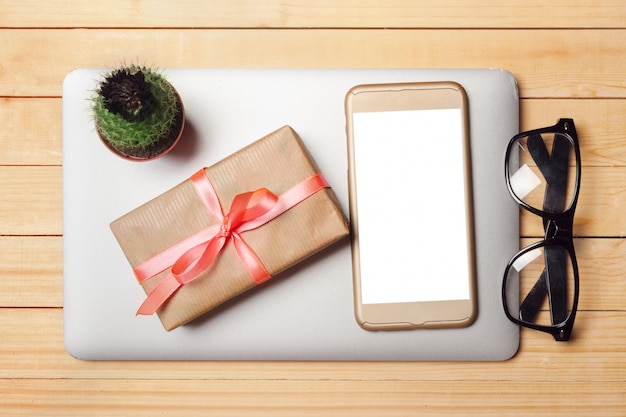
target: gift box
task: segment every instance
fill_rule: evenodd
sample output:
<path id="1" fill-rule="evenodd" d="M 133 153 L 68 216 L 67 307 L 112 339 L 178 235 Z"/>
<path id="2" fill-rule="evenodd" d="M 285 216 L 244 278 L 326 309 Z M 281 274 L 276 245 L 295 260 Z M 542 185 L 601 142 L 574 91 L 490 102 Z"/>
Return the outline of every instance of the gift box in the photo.
<path id="1" fill-rule="evenodd" d="M 340 208 L 337 199 L 295 131 L 290 126 L 285 126 L 207 168 L 203 168 L 183 182 L 111 223 L 111 228 L 147 296 L 137 314 L 157 313 L 165 329 L 169 331 L 192 320 L 234 297 L 250 289 L 346 236 L 349 232 L 347 221 Z"/>

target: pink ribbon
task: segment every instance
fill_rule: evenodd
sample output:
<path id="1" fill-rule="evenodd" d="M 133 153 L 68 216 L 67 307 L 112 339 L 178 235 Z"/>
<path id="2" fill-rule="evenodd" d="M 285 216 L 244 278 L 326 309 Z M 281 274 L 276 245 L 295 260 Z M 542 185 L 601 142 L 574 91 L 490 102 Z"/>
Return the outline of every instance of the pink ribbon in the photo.
<path id="1" fill-rule="evenodd" d="M 215 191 L 202 169 L 194 174 L 190 179 L 200 199 L 208 210 L 211 216 L 217 219 L 216 223 L 165 250 L 134 268 L 135 275 L 140 283 L 171 267 L 169 274 L 152 290 L 137 312 L 137 315 L 150 315 L 157 311 L 180 287 L 193 281 L 209 268 L 228 242 L 232 241 L 237 254 L 255 283 L 259 284 L 271 277 L 256 254 L 241 237 L 241 233 L 260 227 L 283 213 L 320 190 L 329 186 L 322 175 L 318 173 L 303 181 L 278 196 L 265 188 L 236 195 L 228 213 L 224 214 Z"/>

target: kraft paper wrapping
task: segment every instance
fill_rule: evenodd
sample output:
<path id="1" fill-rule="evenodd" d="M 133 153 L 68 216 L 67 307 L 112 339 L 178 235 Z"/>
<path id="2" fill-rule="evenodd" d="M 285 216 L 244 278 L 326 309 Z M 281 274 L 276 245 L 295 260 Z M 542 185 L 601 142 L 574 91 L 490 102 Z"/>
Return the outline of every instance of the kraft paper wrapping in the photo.
<path id="1" fill-rule="evenodd" d="M 235 195 L 265 187 L 278 195 L 318 172 L 317 167 L 298 136 L 291 127 L 285 126 L 204 170 L 214 188 L 224 212 L 228 210 Z M 253 250 L 273 277 L 288 268 L 346 236 L 350 231 L 332 188 L 324 188 L 263 226 L 240 234 L 242 238 Z M 111 223 L 111 228 L 132 268 L 197 232 L 215 223 L 200 200 L 191 182 L 187 180 Z M 157 312 L 165 329 L 169 331 L 194 319 L 230 299 L 256 286 L 230 242 L 225 247 L 211 267 L 192 282 L 182 286 Z M 147 294 L 169 273 L 168 269 L 141 284 Z"/>

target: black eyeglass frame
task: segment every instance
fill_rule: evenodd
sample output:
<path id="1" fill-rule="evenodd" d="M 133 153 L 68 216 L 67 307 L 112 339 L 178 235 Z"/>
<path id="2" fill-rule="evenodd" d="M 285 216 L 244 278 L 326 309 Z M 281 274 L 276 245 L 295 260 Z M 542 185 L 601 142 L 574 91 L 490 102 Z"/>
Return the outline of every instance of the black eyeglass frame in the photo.
<path id="1" fill-rule="evenodd" d="M 573 220 L 580 190 L 581 170 L 581 162 L 580 149 L 573 119 L 562 118 L 553 126 L 533 130 L 517 134 L 510 140 L 506 150 L 505 163 L 505 176 L 508 189 L 512 197 L 521 207 L 543 219 L 545 235 L 543 239 L 522 249 L 510 259 L 504 272 L 502 290 L 503 305 L 506 316 L 513 322 L 521 326 L 548 333 L 552 335 L 556 341 L 569 341 L 577 310 L 579 295 L 579 274 L 573 241 Z M 510 313 L 507 298 L 507 277 L 516 260 L 527 253 L 540 248 L 553 246 L 561 247 L 567 251 L 572 263 L 574 278 L 574 295 L 571 310 L 564 321 L 550 325 L 540 325 L 520 320 Z M 576 166 L 576 177 L 573 197 L 569 206 L 562 212 L 550 212 L 541 210 L 531 206 L 522 200 L 515 194 L 510 181 L 509 157 L 511 153 L 511 149 L 520 138 L 533 136 L 538 134 L 559 134 L 570 142 L 574 151 Z M 539 285 L 542 280 L 549 279 L 542 274 L 535 285 Z M 551 303 L 551 297 L 548 292 L 548 297 Z M 548 253 L 544 251 L 544 257 Z"/>

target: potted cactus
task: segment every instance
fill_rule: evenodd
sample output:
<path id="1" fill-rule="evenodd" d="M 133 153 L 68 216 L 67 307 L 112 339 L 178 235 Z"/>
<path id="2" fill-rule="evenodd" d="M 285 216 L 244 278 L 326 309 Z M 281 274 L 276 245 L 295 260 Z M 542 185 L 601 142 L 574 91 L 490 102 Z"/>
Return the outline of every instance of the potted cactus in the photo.
<path id="1" fill-rule="evenodd" d="M 173 148 L 181 136 L 185 121 L 182 100 L 173 86 L 156 70 L 146 67 L 131 65 L 117 68 L 112 70 L 104 76 L 93 98 L 92 109 L 97 132 L 104 144 L 115 153 L 127 159 L 141 161 L 153 159 L 163 155 Z"/>

